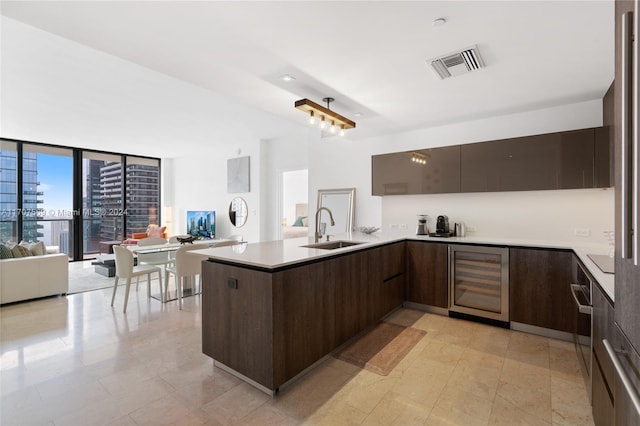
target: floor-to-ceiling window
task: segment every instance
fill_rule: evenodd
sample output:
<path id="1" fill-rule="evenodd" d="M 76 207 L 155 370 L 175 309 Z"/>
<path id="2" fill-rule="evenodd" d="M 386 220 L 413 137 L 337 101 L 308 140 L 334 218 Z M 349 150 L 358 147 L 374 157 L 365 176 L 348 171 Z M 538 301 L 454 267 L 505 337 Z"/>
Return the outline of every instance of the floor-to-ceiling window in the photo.
<path id="1" fill-rule="evenodd" d="M 124 199 L 122 192 L 122 156 L 118 155 L 84 151 L 82 155 L 82 206 L 83 258 L 92 257 L 101 250 L 100 242 L 109 241 L 118 241 L 123 239 L 123 221 Z"/>
<path id="2" fill-rule="evenodd" d="M 59 252 L 72 256 L 73 248 L 72 222 L 73 218 L 73 150 L 71 149 L 29 144 L 22 144 L 22 230 L 21 239 L 30 242 L 42 241 L 48 247 L 58 247 Z"/>
<path id="3" fill-rule="evenodd" d="M 67 253 L 74 261 L 93 257 L 111 245 L 102 243 L 125 240 L 135 232 L 144 232 L 149 224 L 160 224 L 160 159 L 140 157 L 2 139 L 0 143 L 0 241 L 42 241 L 48 246 L 57 246 L 61 252 Z"/>
<path id="4" fill-rule="evenodd" d="M 18 216 L 17 183 L 17 143 L 6 141 L 0 141 L 0 242 L 15 241 L 18 235 L 17 222 Z"/>
<path id="5" fill-rule="evenodd" d="M 126 223 L 127 237 L 130 237 L 133 232 L 144 232 L 149 224 L 159 224 L 160 186 L 160 163 L 158 159 L 153 159 L 127 156 L 126 161 L 126 213 L 125 217 Z"/>

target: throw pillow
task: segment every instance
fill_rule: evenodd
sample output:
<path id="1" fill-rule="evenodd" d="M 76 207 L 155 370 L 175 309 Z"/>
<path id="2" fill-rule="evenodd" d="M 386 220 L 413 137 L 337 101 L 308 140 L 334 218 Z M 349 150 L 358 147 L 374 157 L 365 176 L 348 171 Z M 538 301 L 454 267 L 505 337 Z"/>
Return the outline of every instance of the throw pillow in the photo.
<path id="1" fill-rule="evenodd" d="M 4 245 L 0 245 L 0 259 L 7 259 L 12 258 L 14 257 L 12 251 L 8 246 Z"/>
<path id="2" fill-rule="evenodd" d="M 32 256 L 32 255 L 28 248 L 27 248 L 19 244 L 12 248 L 12 253 L 15 258 L 19 258 Z"/>
<path id="3" fill-rule="evenodd" d="M 40 241 L 41 242 L 31 243 L 28 248 L 32 255 L 37 256 L 41 256 L 46 254 L 46 248 L 44 244 L 44 242 Z"/>
<path id="4" fill-rule="evenodd" d="M 304 227 L 308 227 L 308 217 L 304 217 L 306 218 L 303 218 L 302 223 Z"/>
<path id="5" fill-rule="evenodd" d="M 162 238 L 166 228 L 166 226 L 160 227 L 156 226 L 154 227 L 149 227 L 148 233 L 148 237 L 158 237 Z"/>
<path id="6" fill-rule="evenodd" d="M 300 227 L 304 226 L 303 223 L 303 219 L 307 218 L 299 215 L 294 222 L 292 226 L 296 227 Z"/>

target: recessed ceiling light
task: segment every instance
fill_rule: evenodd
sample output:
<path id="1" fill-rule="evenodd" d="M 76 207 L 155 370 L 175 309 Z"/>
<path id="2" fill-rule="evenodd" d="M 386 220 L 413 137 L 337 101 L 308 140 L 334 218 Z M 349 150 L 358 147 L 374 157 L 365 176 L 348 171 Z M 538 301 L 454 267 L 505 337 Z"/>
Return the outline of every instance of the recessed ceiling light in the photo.
<path id="1" fill-rule="evenodd" d="M 432 24 L 435 27 L 442 26 L 446 23 L 446 19 L 444 18 L 438 18 L 433 21 Z"/>
<path id="2" fill-rule="evenodd" d="M 297 79 L 294 77 L 290 75 L 286 74 L 281 77 L 281 80 L 285 82 L 289 82 Z"/>

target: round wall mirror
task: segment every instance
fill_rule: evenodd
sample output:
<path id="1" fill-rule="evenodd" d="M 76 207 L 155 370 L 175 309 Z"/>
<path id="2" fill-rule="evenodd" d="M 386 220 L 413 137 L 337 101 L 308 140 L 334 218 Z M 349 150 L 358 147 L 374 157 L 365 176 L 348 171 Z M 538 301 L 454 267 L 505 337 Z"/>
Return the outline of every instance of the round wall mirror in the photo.
<path id="1" fill-rule="evenodd" d="M 245 200 L 240 197 L 235 197 L 231 202 L 229 208 L 229 217 L 232 224 L 236 227 L 242 227 L 246 223 L 247 217 L 247 205 Z"/>

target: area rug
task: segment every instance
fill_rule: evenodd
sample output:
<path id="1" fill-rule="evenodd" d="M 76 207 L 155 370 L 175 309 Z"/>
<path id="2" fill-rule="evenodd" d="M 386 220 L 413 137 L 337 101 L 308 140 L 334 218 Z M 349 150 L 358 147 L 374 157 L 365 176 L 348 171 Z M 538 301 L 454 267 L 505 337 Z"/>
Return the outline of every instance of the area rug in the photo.
<path id="1" fill-rule="evenodd" d="M 69 289 L 68 294 L 72 294 L 77 293 L 101 289 L 109 287 L 113 287 L 114 281 L 114 277 L 105 277 L 95 272 L 93 266 L 78 267 L 75 265 L 71 265 L 69 269 Z"/>
<path id="2" fill-rule="evenodd" d="M 393 369 L 422 338 L 426 333 L 425 331 L 386 322 L 381 322 L 369 332 L 356 341 L 335 354 L 336 358 L 383 376 L 388 375 Z"/>

